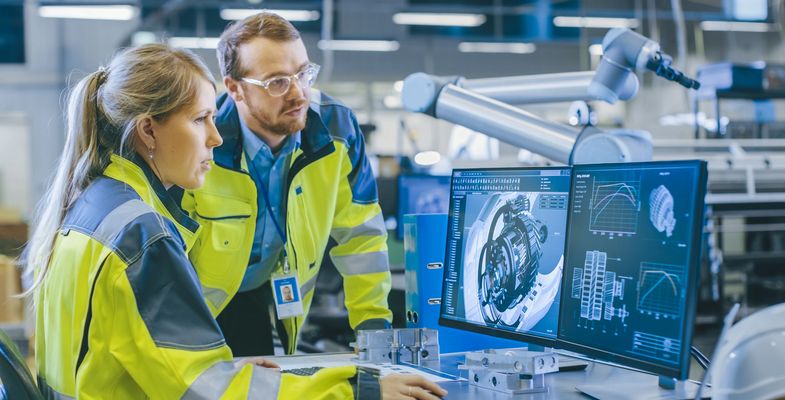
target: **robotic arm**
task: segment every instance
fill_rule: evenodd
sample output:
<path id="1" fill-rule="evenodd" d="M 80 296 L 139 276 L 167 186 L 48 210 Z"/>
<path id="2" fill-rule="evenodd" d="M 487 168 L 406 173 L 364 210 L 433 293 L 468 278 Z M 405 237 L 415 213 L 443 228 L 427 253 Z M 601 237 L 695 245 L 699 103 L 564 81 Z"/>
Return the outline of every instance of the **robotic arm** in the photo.
<path id="1" fill-rule="evenodd" d="M 635 72 L 649 70 L 669 80 L 675 81 L 688 88 L 697 89 L 700 84 L 670 66 L 671 58 L 661 52 L 657 43 L 625 28 L 615 28 L 608 32 L 603 41 L 604 54 L 597 71 L 470 80 L 460 77 L 437 77 L 421 73 L 412 74 L 405 79 L 402 94 L 403 105 L 407 110 L 423 113 L 461 125 L 542 155 L 555 161 L 567 164 L 579 163 L 640 161 L 650 159 L 652 150 L 650 134 L 640 131 L 612 131 L 582 130 L 546 120 L 511 105 L 578 100 L 600 100 L 611 103 L 632 98 L 637 92 L 639 85 Z"/>

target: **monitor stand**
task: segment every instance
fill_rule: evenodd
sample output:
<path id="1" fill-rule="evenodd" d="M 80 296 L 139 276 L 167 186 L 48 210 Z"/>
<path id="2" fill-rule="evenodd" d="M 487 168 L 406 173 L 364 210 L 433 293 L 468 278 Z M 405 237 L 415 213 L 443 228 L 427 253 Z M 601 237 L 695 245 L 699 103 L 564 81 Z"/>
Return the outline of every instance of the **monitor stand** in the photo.
<path id="1" fill-rule="evenodd" d="M 626 378 L 624 382 L 608 381 L 576 386 L 577 390 L 593 398 L 607 400 L 642 400 L 657 399 L 690 400 L 694 399 L 700 384 L 689 381 L 678 381 L 672 378 L 660 376 L 646 375 L 644 379 L 628 382 Z M 711 397 L 710 389 L 705 389 L 701 397 L 706 399 Z"/>

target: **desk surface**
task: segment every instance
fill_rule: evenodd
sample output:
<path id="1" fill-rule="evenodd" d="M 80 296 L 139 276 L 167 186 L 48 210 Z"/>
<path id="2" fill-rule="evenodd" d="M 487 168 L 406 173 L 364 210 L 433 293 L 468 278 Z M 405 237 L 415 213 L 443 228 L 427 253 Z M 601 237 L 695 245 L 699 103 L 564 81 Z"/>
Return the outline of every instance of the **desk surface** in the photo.
<path id="1" fill-rule="evenodd" d="M 449 393 L 446 399 L 496 400 L 501 399 L 587 399 L 591 398 L 576 389 L 577 385 L 595 385 L 601 390 L 613 390 L 618 392 L 618 396 L 608 393 L 600 393 L 602 399 L 653 399 L 686 398 L 683 394 L 684 387 L 680 381 L 676 391 L 669 391 L 659 388 L 657 376 L 608 365 L 590 362 L 586 370 L 552 373 L 546 375 L 545 380 L 548 392 L 511 396 L 507 394 L 471 385 L 468 380 L 440 383 Z M 270 358 L 285 368 L 289 365 L 298 365 L 306 362 L 314 365 L 350 362 L 355 356 L 351 353 L 326 354 L 277 357 Z M 457 369 L 464 360 L 464 355 L 460 353 L 441 355 L 439 370 L 446 373 L 467 378 L 469 371 Z M 697 385 L 689 384 L 689 390 L 694 390 Z"/>

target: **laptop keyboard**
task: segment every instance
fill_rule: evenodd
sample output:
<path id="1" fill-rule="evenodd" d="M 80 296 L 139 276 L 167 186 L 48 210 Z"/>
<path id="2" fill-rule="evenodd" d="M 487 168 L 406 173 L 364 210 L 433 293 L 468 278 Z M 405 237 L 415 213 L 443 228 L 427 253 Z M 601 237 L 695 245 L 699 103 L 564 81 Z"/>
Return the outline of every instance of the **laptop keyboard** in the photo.
<path id="1" fill-rule="evenodd" d="M 297 368 L 285 370 L 282 371 L 283 373 L 287 373 L 295 375 L 304 376 L 309 376 L 314 374 L 323 368 L 324 367 L 306 367 L 302 368 Z"/>

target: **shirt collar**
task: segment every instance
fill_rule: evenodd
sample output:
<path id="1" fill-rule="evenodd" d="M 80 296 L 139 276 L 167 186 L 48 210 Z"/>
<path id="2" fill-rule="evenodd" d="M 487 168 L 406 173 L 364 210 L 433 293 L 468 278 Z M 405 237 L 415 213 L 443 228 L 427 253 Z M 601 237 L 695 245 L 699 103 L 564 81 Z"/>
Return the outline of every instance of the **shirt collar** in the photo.
<path id="1" fill-rule="evenodd" d="M 240 125 L 243 138 L 243 145 L 246 153 L 250 160 L 254 160 L 260 151 L 264 151 L 265 156 L 272 159 L 272 152 L 268 145 L 251 130 L 245 123 L 242 118 L 239 118 Z M 300 147 L 301 139 L 301 132 L 299 131 L 285 140 L 285 143 L 278 156 L 289 154 Z"/>

